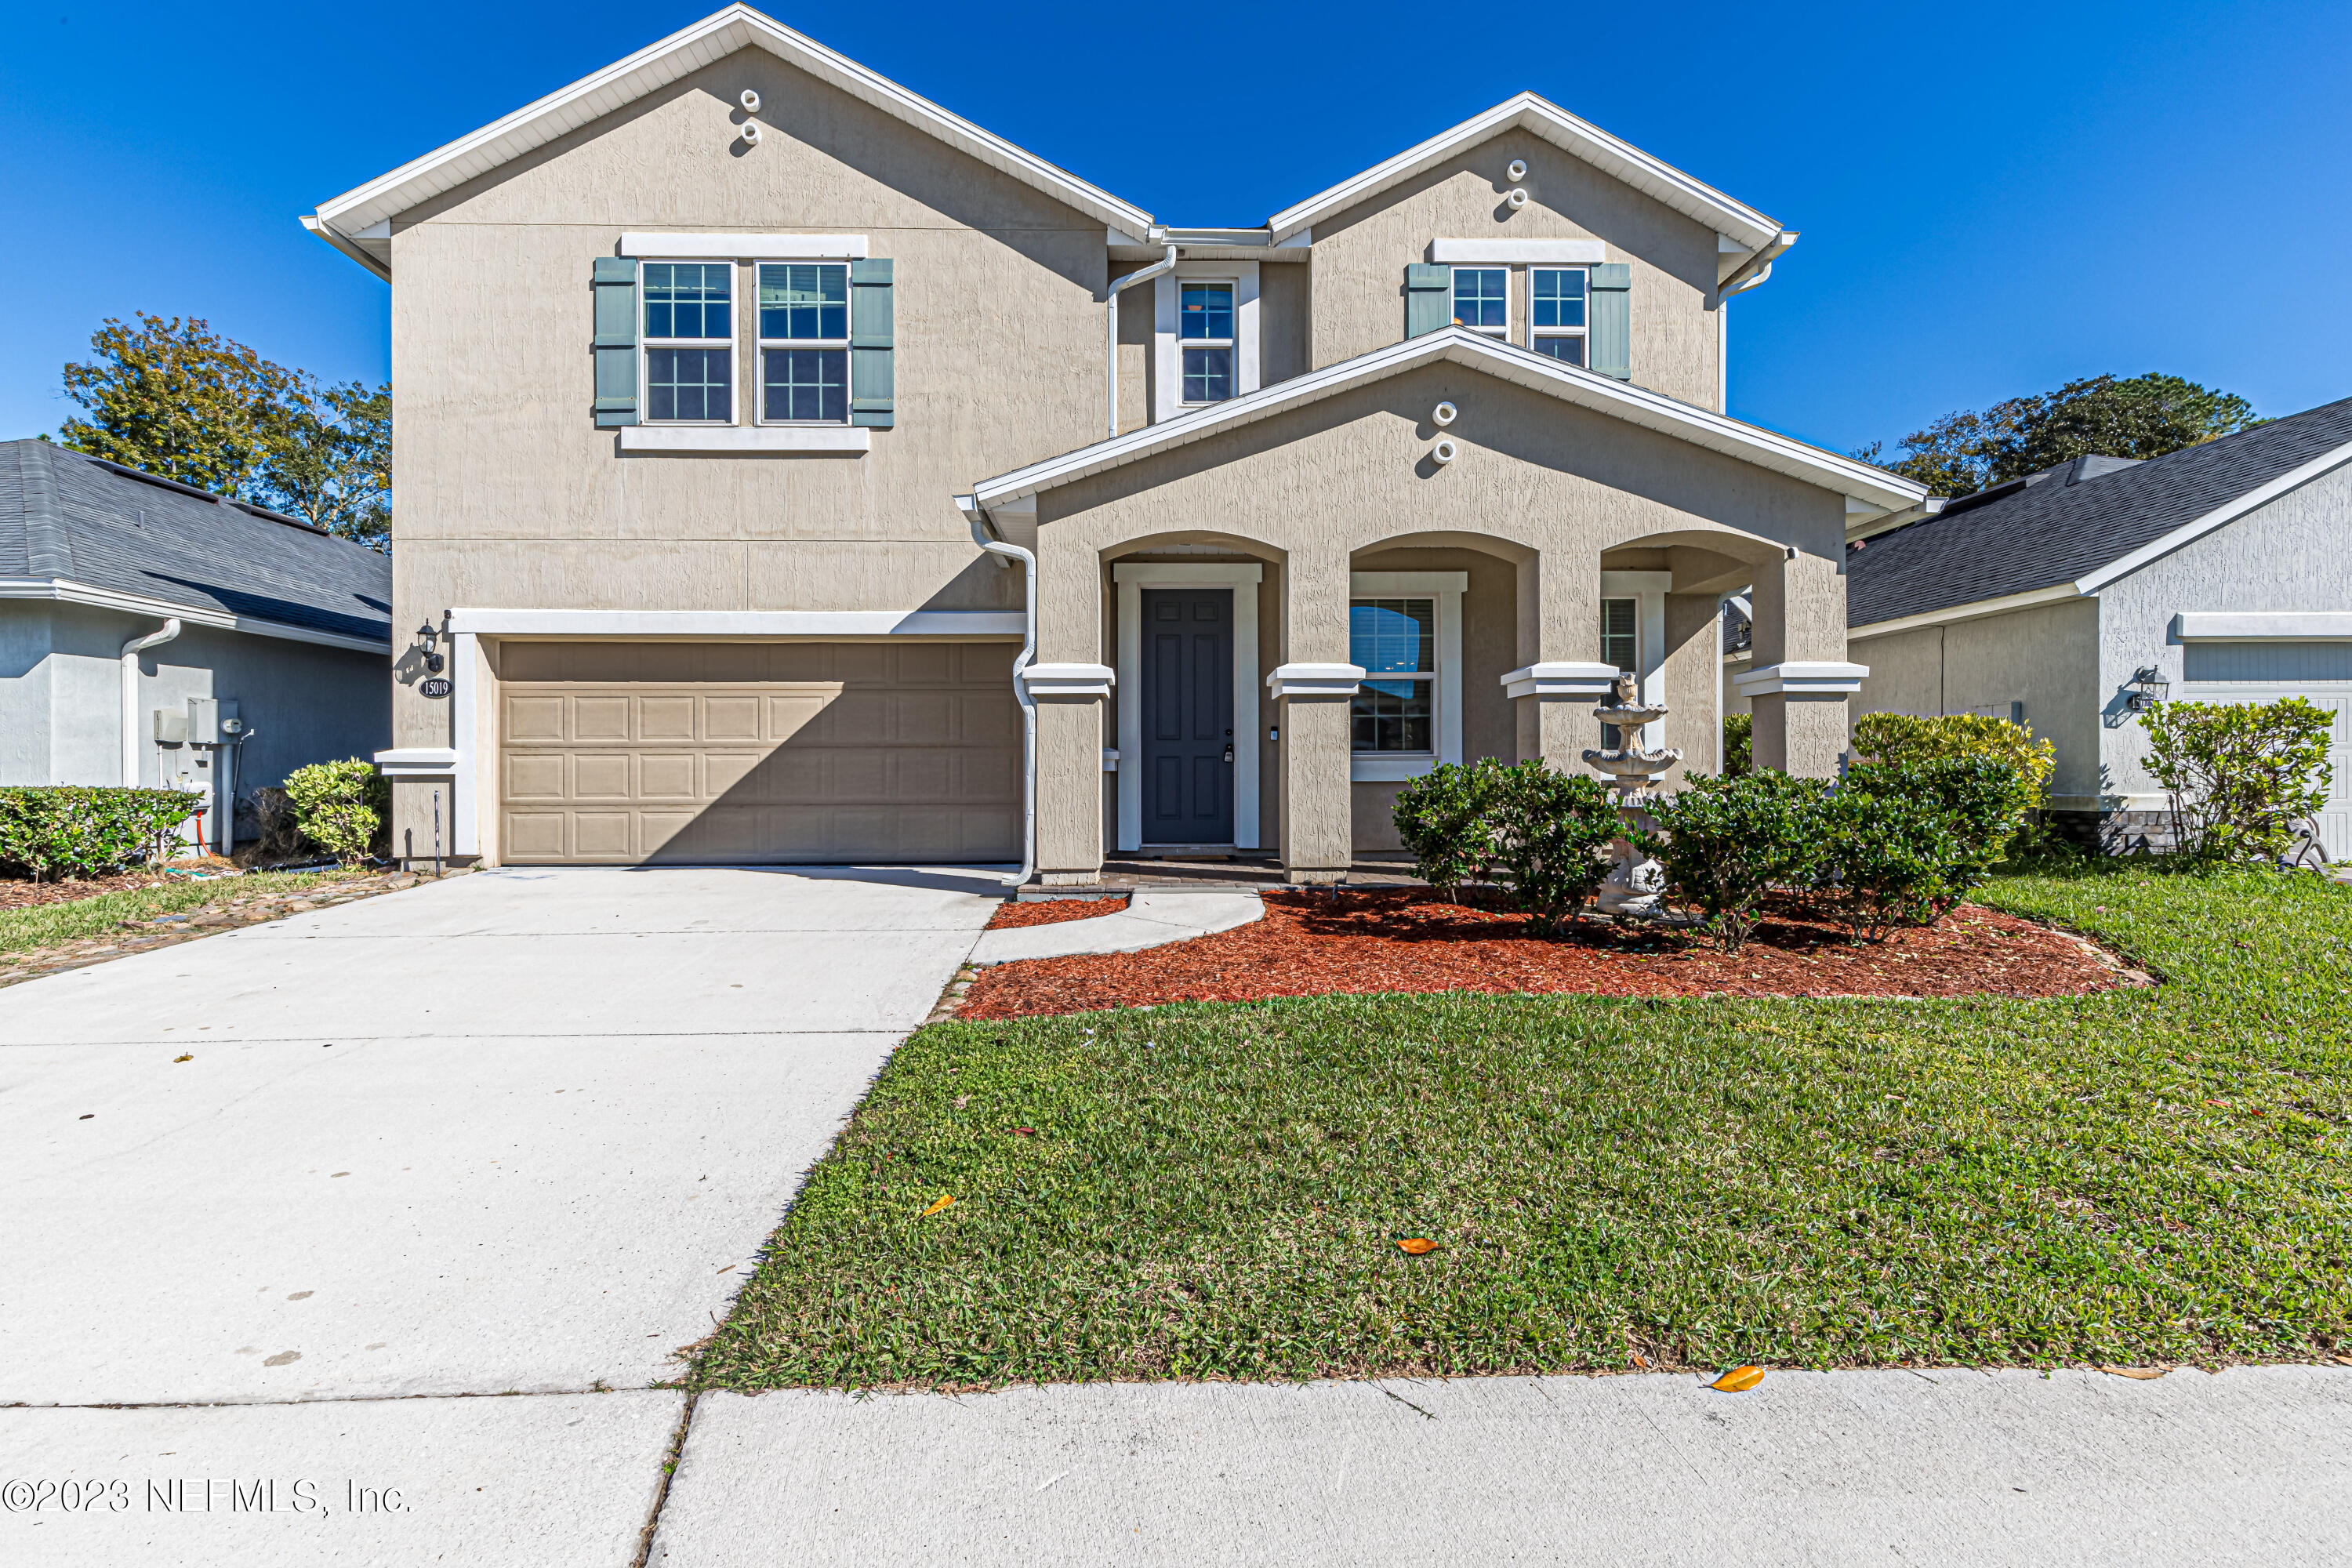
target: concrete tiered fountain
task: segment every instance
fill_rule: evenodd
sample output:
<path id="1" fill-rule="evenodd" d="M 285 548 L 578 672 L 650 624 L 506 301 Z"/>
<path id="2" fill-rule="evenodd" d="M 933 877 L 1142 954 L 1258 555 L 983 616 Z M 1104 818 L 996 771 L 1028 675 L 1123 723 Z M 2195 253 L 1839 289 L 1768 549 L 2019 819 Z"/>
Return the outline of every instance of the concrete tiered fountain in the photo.
<path id="1" fill-rule="evenodd" d="M 1584 751 L 1584 762 L 1608 777 L 1618 796 L 1617 805 L 1625 830 L 1612 846 L 1614 866 L 1595 894 L 1597 910 L 1613 917 L 1639 920 L 1655 918 L 1664 891 L 1664 875 L 1656 861 L 1640 855 L 1630 837 L 1643 826 L 1641 808 L 1651 797 L 1651 787 L 1657 777 L 1682 759 L 1677 749 L 1643 750 L 1640 745 L 1642 728 L 1668 713 L 1666 707 L 1643 703 L 1633 677 L 1622 673 L 1612 685 L 1612 695 L 1594 710 L 1601 723 L 1617 727 L 1621 744 L 1617 749 Z"/>

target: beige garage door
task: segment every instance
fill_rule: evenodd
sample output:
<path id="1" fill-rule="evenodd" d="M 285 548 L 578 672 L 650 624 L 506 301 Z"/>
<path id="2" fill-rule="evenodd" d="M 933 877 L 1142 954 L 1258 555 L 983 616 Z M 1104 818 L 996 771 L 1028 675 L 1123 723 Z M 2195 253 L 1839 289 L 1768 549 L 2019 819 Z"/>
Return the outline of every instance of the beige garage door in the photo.
<path id="1" fill-rule="evenodd" d="M 1019 859 L 1022 729 L 1009 676 L 1017 647 L 1003 644 L 722 644 L 506 643 L 499 665 L 502 858 L 511 863 L 968 862 Z"/>

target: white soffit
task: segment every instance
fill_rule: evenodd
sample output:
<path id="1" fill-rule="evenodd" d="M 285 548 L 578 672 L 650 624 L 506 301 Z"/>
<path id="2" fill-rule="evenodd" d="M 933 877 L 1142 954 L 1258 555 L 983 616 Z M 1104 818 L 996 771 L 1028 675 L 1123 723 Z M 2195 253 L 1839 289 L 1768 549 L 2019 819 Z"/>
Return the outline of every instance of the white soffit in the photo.
<path id="1" fill-rule="evenodd" d="M 1429 140 L 1275 215 L 1268 224 L 1276 243 L 1319 220 L 1411 178 L 1465 148 L 1511 129 L 1524 129 L 1753 251 L 1777 239 L 1782 230 L 1776 221 L 1532 93 L 1524 92 Z"/>
<path id="2" fill-rule="evenodd" d="M 1866 464 L 1476 333 L 1451 326 L 1276 384 L 1256 393 L 1174 417 L 983 481 L 973 489 L 979 504 L 990 509 L 1437 361 L 1448 360 L 1571 403 L 1888 510 L 1916 506 L 1927 497 L 1925 487 Z"/>
<path id="3" fill-rule="evenodd" d="M 1606 243 L 1597 239 L 1556 239 L 1458 238 L 1432 240 L 1430 247 L 1430 260 L 1439 264 L 1592 265 L 1606 262 Z"/>
<path id="4" fill-rule="evenodd" d="M 762 14 L 740 3 L 730 6 L 494 122 L 319 205 L 317 222 L 384 259 L 390 241 L 355 239 L 362 232 L 637 100 L 747 47 L 758 47 L 821 80 L 920 130 L 1109 226 L 1140 235 L 1153 226 L 1150 215 L 1037 157 Z"/>

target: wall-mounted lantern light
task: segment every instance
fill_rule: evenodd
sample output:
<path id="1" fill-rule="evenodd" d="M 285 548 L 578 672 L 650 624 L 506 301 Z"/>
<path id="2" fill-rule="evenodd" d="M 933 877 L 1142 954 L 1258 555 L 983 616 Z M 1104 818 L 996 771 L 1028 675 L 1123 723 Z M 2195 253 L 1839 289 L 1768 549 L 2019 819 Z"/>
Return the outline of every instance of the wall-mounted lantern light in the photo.
<path id="1" fill-rule="evenodd" d="M 2147 712 L 2165 700 L 2170 683 L 2155 666 L 2145 666 L 2136 670 L 2130 684 L 2134 689 L 2126 696 L 2126 706 L 2134 712 Z"/>
<path id="2" fill-rule="evenodd" d="M 417 635 L 417 640 L 422 643 L 426 650 L 424 657 L 425 666 L 429 673 L 437 674 L 443 670 L 446 661 L 445 657 L 434 649 L 440 634 L 428 621 L 420 626 Z"/>

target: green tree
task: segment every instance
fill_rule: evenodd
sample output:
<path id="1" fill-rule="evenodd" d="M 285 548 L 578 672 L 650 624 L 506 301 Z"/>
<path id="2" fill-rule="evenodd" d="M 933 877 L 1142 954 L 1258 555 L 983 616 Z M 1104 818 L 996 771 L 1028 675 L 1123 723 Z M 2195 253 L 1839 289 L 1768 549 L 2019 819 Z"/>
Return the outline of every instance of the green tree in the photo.
<path id="1" fill-rule="evenodd" d="M 2145 460 L 2262 424 L 2246 400 L 2173 376 L 2152 373 L 2125 380 L 2107 374 L 2070 382 L 2054 392 L 2009 399 L 1982 411 L 1957 411 L 1902 438 L 1903 458 L 1881 465 L 1928 486 L 1933 492 L 1955 498 L 2036 472 L 2077 456 L 2095 454 Z M 1864 462 L 1882 463 L 1882 444 L 1874 443 L 1853 455 Z"/>
<path id="2" fill-rule="evenodd" d="M 64 389 L 87 413 L 63 424 L 63 445 L 77 450 L 296 516 L 340 536 L 386 550 L 390 534 L 390 387 L 322 384 L 311 374 L 278 365 L 245 345 L 213 332 L 203 319 L 163 318 L 137 312 L 135 326 L 109 318 L 92 336 L 93 360 L 65 366 Z"/>

